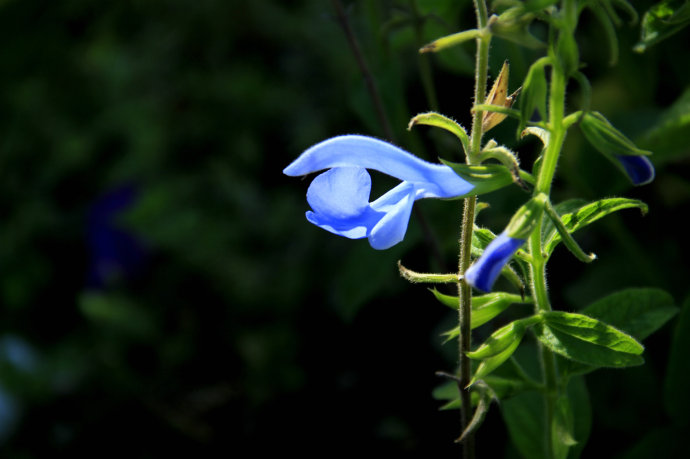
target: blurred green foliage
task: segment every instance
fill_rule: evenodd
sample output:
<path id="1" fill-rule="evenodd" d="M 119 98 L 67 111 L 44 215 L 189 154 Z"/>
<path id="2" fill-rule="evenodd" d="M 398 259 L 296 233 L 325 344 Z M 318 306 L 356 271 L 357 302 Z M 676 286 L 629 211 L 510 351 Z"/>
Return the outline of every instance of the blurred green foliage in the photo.
<path id="1" fill-rule="evenodd" d="M 397 276 L 396 260 L 424 271 L 455 265 L 461 203 L 423 202 L 419 207 L 440 246 L 441 257 L 433 257 L 419 218 L 413 219 L 405 242 L 386 252 L 375 252 L 365 242 L 339 239 L 306 223 L 305 184 L 282 176 L 280 170 L 308 146 L 335 134 L 356 133 L 384 136 L 351 51 L 328 2 L 267 0 L 262 2 L 216 1 L 26 2 L 0 1 L 0 278 L 0 449 L 3 457 L 88 456 L 158 457 L 171 452 L 208 456 L 297 451 L 343 454 L 367 448 L 412 457 L 429 452 L 456 454 L 457 414 L 439 411 L 431 395 L 437 370 L 453 370 L 455 346 L 442 344 L 441 332 L 453 327 L 454 315 L 439 307 L 425 289 L 408 285 Z M 638 55 L 631 51 L 639 36 L 638 28 L 621 25 L 619 64 L 610 68 L 597 18 L 586 16 L 577 37 L 593 92 L 592 105 L 643 148 L 653 151 L 658 175 L 653 185 L 635 190 L 573 130 L 566 145 L 555 193 L 560 198 L 596 198 L 622 193 L 649 203 L 650 213 L 644 218 L 634 211 L 607 218 L 578 236 L 584 248 L 598 253 L 598 262 L 582 267 L 564 250 L 556 250 L 549 276 L 554 305 L 575 311 L 617 287 L 652 286 L 669 290 L 678 302 L 688 294 L 687 232 L 678 218 L 689 211 L 688 93 L 690 85 L 686 29 Z M 408 118 L 431 107 L 420 80 L 419 46 L 438 36 L 474 26 L 469 0 L 346 2 L 347 14 L 375 79 L 399 144 L 426 159 L 460 160 L 457 140 L 422 127 L 406 132 Z M 685 425 L 679 411 L 664 412 L 662 385 L 675 320 L 647 342 L 646 366 L 624 371 L 607 370 L 586 380 L 595 406 L 590 447 L 609 455 L 624 452 L 652 430 L 639 419 L 655 419 L 658 427 Z M 136 236 L 145 254 L 137 270 L 117 269 L 99 286 L 89 282 L 94 256 L 88 220 L 97 200 L 126 183 L 137 188 L 137 201 L 127 210 L 113 215 L 111 224 Z M 468 126 L 472 89 L 472 45 L 429 57 L 440 111 Z M 538 52 L 498 39 L 492 44 L 492 75 L 508 57 L 512 68 L 511 90 L 517 87 Z M 491 412 L 477 439 L 483 455 L 514 455 L 497 412 Z M 494 212 L 479 215 L 480 224 L 501 229 L 524 195 L 514 191 L 487 195 Z M 538 144 L 514 141 L 515 123 L 506 122 L 491 134 L 521 153 L 523 165 L 532 163 Z M 688 380 L 687 370 L 674 359 L 669 370 L 680 380 Z M 570 101 L 579 107 L 580 89 L 573 83 Z M 651 5 L 640 1 L 640 13 Z"/>

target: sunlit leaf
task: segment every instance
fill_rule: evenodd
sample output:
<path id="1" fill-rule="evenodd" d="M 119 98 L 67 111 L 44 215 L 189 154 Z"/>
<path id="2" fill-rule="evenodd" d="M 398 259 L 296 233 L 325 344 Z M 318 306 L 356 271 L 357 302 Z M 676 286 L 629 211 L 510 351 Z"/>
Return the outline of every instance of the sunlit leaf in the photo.
<path id="1" fill-rule="evenodd" d="M 552 351 L 574 361 L 596 366 L 607 367 L 622 367 L 638 365 L 643 363 L 642 353 L 644 349 L 642 345 L 629 335 L 596 319 L 580 314 L 553 311 L 542 313 L 545 323 L 539 323 L 533 328 L 538 339 Z"/>
<path id="2" fill-rule="evenodd" d="M 556 212 L 560 214 L 562 222 L 568 231 L 572 233 L 598 220 L 603 217 L 619 210 L 631 208 L 638 208 L 646 213 L 647 209 L 647 205 L 638 200 L 623 198 L 607 198 L 578 206 L 582 201 L 570 201 L 566 204 L 559 205 L 555 206 Z M 561 236 L 551 222 L 545 225 L 546 230 L 543 234 L 543 244 L 545 253 L 550 255 L 561 240 Z"/>

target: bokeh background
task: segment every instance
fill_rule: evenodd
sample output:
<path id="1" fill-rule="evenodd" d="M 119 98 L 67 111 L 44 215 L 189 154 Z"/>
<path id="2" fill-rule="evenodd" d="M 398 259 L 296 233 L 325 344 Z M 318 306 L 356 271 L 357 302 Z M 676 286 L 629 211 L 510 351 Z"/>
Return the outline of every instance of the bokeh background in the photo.
<path id="1" fill-rule="evenodd" d="M 404 243 L 384 252 L 373 251 L 366 242 L 338 238 L 309 224 L 304 217 L 307 181 L 284 177 L 280 171 L 310 145 L 337 134 L 356 133 L 387 137 L 331 1 L 67 1 L 55 2 L 5 0 L 0 3 L 0 453 L 4 457 L 161 457 L 173 453 L 207 457 L 259 457 L 272 451 L 337 456 L 368 450 L 403 457 L 460 452 L 452 441 L 458 434 L 458 412 L 440 411 L 431 391 L 442 382 L 433 372 L 454 370 L 457 350 L 440 336 L 456 319 L 422 287 L 409 285 L 397 274 L 396 260 L 420 271 L 452 269 L 456 265 L 461 202 L 419 202 Z M 603 29 L 591 14 L 584 13 L 577 37 L 593 90 L 592 105 L 641 146 L 653 150 L 658 177 L 652 185 L 634 189 L 573 130 L 568 138 L 554 192 L 556 200 L 624 195 L 648 202 L 648 216 L 630 210 L 604 219 L 578 234 L 582 245 L 600 258 L 585 267 L 560 248 L 549 270 L 553 304 L 573 312 L 616 288 L 650 286 L 668 289 L 680 307 L 688 293 L 687 230 L 682 218 L 690 211 L 690 61 L 687 29 L 641 54 L 632 53 L 640 25 L 620 25 L 620 60 L 611 67 Z M 343 1 L 350 23 L 380 94 L 397 143 L 426 159 L 459 159 L 459 145 L 447 134 L 424 128 L 406 132 L 408 118 L 433 107 L 469 127 L 474 49 L 471 44 L 420 60 L 417 48 L 434 38 L 474 25 L 471 2 L 464 0 Z M 587 376 L 594 423 L 585 455 L 644 457 L 645 445 L 664 443 L 689 422 L 668 392 L 669 348 L 683 338 L 677 317 L 647 341 L 646 366 L 621 371 L 605 370 Z M 539 53 L 496 38 L 492 46 L 492 76 L 507 58 L 511 64 L 511 89 L 516 88 Z M 480 457 L 516 457 L 495 404 L 478 436 Z M 498 232 L 527 195 L 513 187 L 485 196 L 491 206 L 477 221 Z M 490 135 L 517 150 L 528 168 L 538 149 L 536 142 L 515 140 L 516 122 L 507 120 Z M 569 87 L 569 107 L 575 110 L 583 100 L 575 83 Z M 423 89 L 422 76 L 427 70 L 436 90 L 435 98 Z M 688 380 L 687 367 L 675 366 L 676 381 Z M 373 177 L 382 190 L 391 184 L 382 176 Z M 641 13 L 653 2 L 634 2 Z"/>

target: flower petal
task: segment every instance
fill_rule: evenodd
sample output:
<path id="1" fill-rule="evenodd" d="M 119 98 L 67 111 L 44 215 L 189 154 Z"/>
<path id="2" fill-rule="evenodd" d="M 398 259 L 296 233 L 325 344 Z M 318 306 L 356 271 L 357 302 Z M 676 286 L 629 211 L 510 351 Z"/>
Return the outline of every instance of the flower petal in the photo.
<path id="1" fill-rule="evenodd" d="M 520 247 L 525 242 L 523 239 L 511 238 L 504 232 L 497 236 L 486 248 L 483 253 L 465 273 L 465 281 L 472 286 L 485 292 L 489 292 L 503 267 Z"/>
<path id="2" fill-rule="evenodd" d="M 329 219 L 329 218 L 311 211 L 306 211 L 306 217 L 309 222 L 317 226 L 334 234 L 351 239 L 359 239 L 367 237 L 376 224 L 381 220 L 385 214 L 376 212 L 369 208 L 360 218 L 355 218 L 340 220 Z"/>
<path id="3" fill-rule="evenodd" d="M 352 239 L 357 239 L 367 237 L 373 228 L 385 214 L 372 210 L 368 202 L 371 186 L 371 179 L 366 169 L 355 167 L 340 167 L 331 169 L 316 177 L 312 182 L 307 192 L 307 199 L 313 210 L 306 213 L 308 221 L 332 233 Z"/>
<path id="4" fill-rule="evenodd" d="M 379 171 L 405 181 L 416 183 L 419 198 L 433 197 L 446 198 L 461 196 L 472 190 L 473 185 L 459 177 L 448 166 L 426 162 L 407 152 L 389 143 L 370 137 L 358 135 L 345 135 L 328 139 L 309 148 L 283 171 L 286 175 L 293 176 L 304 175 L 321 170 L 336 167 L 362 167 Z"/>
<path id="5" fill-rule="evenodd" d="M 372 209 L 385 212 L 385 214 L 372 229 L 369 238 L 370 245 L 375 249 L 382 250 L 389 248 L 403 240 L 407 229 L 412 209 L 415 199 L 416 190 L 413 184 L 407 182 L 403 182 L 385 194 L 371 205 Z"/>
<path id="6" fill-rule="evenodd" d="M 307 193 L 307 200 L 314 212 L 335 219 L 347 219 L 361 215 L 369 205 L 369 198 L 371 187 L 371 178 L 366 169 L 357 167 L 339 167 L 328 170 L 316 177 L 309 186 Z"/>
<path id="7" fill-rule="evenodd" d="M 655 176 L 655 170 L 650 160 L 646 156 L 628 155 L 615 155 L 615 157 L 619 162 L 634 185 L 638 186 L 647 184 L 652 182 Z"/>

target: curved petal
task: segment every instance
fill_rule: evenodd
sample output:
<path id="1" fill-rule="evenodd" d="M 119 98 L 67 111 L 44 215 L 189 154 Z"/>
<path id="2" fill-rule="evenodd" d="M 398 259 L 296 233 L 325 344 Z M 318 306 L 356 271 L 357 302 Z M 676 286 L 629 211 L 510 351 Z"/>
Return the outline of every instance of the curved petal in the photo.
<path id="1" fill-rule="evenodd" d="M 415 198 L 415 187 L 411 184 L 407 182 L 402 182 L 372 204 L 372 208 L 376 210 L 385 212 L 385 215 L 376 223 L 368 237 L 370 244 L 374 249 L 381 250 L 389 248 L 402 241 L 406 232 Z"/>
<path id="2" fill-rule="evenodd" d="M 357 167 L 339 167 L 331 169 L 316 177 L 312 182 L 307 192 L 307 200 L 313 210 L 306 213 L 307 220 L 319 227 L 337 235 L 353 239 L 357 239 L 367 237 L 376 224 L 384 217 L 385 213 L 372 210 L 368 201 L 371 187 L 371 179 L 366 169 Z"/>
<path id="3" fill-rule="evenodd" d="M 367 237 L 375 226 L 385 215 L 383 212 L 376 212 L 369 208 L 358 218 L 354 218 L 339 220 L 329 218 L 311 211 L 306 211 L 306 217 L 309 222 L 325 230 L 337 235 L 352 239 L 359 239 Z"/>
<path id="4" fill-rule="evenodd" d="M 358 135 L 344 135 L 328 139 L 309 148 L 283 171 L 286 175 L 293 176 L 304 175 L 321 170 L 336 167 L 362 167 L 379 171 L 402 180 L 418 184 L 418 198 L 434 197 L 439 198 L 448 198 L 463 195 L 472 190 L 473 185 L 459 177 L 448 166 L 426 162 L 407 152 L 387 142 L 370 137 Z"/>
<path id="5" fill-rule="evenodd" d="M 646 156 L 626 155 L 616 155 L 615 157 L 619 162 L 634 185 L 638 186 L 647 184 L 652 182 L 655 176 L 655 170 L 650 160 Z"/>
<path id="6" fill-rule="evenodd" d="M 472 286 L 485 292 L 489 292 L 503 267 L 520 247 L 525 241 L 522 239 L 511 238 L 504 232 L 497 236 L 486 248 L 483 253 L 465 273 L 465 281 Z"/>
<path id="7" fill-rule="evenodd" d="M 357 167 L 340 167 L 331 169 L 317 176 L 311 183 L 307 192 L 307 201 L 315 213 L 337 220 L 349 219 L 361 215 L 369 205 L 369 198 L 371 187 L 371 178 L 366 169 Z"/>

